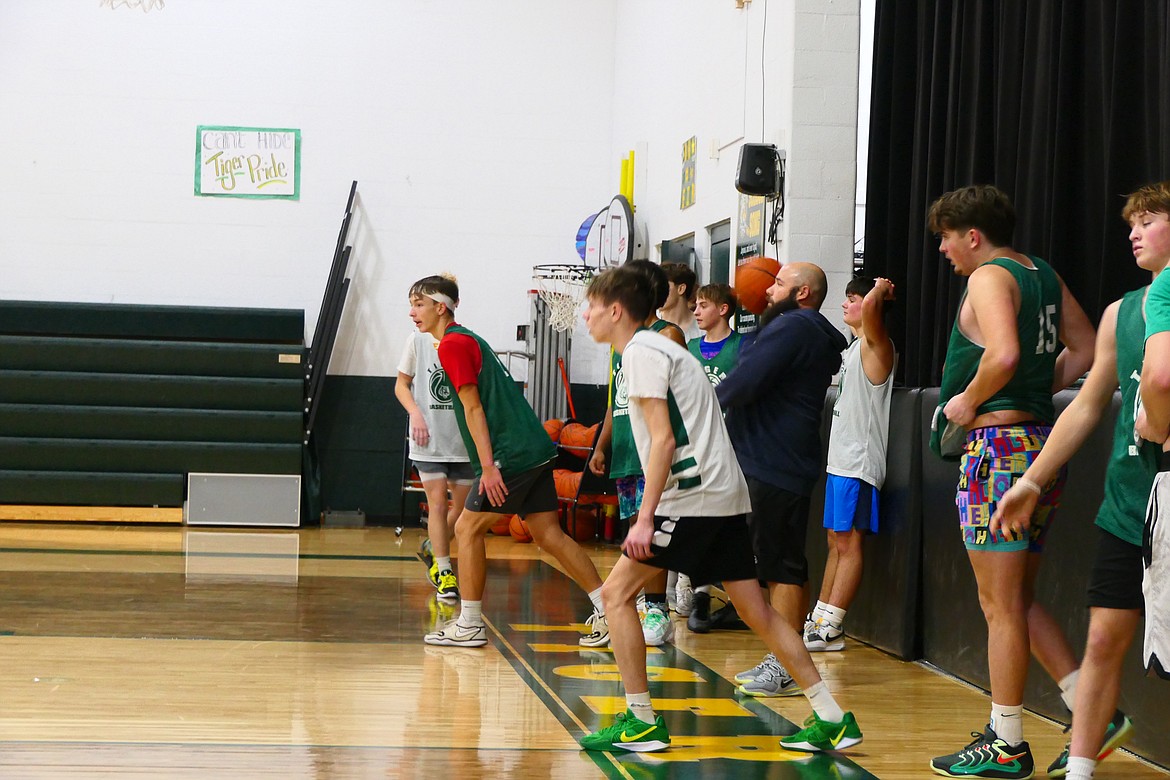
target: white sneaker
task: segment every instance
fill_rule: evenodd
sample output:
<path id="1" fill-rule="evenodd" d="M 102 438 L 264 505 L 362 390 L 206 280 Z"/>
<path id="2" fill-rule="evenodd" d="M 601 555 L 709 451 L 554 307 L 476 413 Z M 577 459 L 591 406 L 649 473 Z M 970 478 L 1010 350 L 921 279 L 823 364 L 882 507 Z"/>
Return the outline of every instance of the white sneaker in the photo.
<path id="1" fill-rule="evenodd" d="M 474 626 L 461 626 L 457 619 L 447 622 L 440 630 L 424 635 L 425 644 L 444 646 L 478 647 L 487 644 L 486 626 L 482 625 Z"/>
<path id="2" fill-rule="evenodd" d="M 642 625 L 644 639 L 647 646 L 660 646 L 665 643 L 673 640 L 674 632 L 674 626 L 668 615 L 661 610 L 657 605 L 652 605 L 646 612 Z"/>
<path id="3" fill-rule="evenodd" d="M 804 635 L 804 643 L 807 650 L 811 652 L 838 651 L 845 649 L 843 629 L 833 627 L 830 623 L 822 621 L 812 626 L 811 631 L 807 626 Z"/>
<path id="4" fill-rule="evenodd" d="M 692 611 L 694 602 L 694 588 L 689 584 L 677 588 L 675 610 L 680 616 L 686 617 L 690 615 Z"/>
<path id="5" fill-rule="evenodd" d="M 778 661 L 773 653 L 768 652 L 761 662 L 751 669 L 736 674 L 733 679 L 737 683 L 746 683 L 754 680 L 766 670 L 774 666 L 778 666 Z"/>
<path id="6" fill-rule="evenodd" d="M 608 646 L 610 641 L 607 621 L 606 616 L 595 611 L 587 620 L 586 623 L 591 632 L 579 638 L 579 645 L 585 647 L 599 647 Z"/>
<path id="7" fill-rule="evenodd" d="M 738 688 L 739 692 L 750 696 L 763 698 L 784 697 L 802 694 L 801 686 L 795 681 L 784 667 L 778 663 L 774 663 L 763 670 L 752 680 L 741 684 Z"/>

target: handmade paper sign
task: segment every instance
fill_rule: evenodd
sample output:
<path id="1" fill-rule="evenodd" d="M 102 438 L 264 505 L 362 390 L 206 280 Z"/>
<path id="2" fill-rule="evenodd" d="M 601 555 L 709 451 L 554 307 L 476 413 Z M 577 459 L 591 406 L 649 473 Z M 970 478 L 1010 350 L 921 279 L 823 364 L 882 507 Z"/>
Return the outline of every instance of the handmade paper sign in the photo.
<path id="1" fill-rule="evenodd" d="M 299 129 L 234 127 L 229 126 L 198 126 L 196 141 L 195 194 L 199 196 L 281 199 L 299 200 L 300 156 L 301 137 Z"/>

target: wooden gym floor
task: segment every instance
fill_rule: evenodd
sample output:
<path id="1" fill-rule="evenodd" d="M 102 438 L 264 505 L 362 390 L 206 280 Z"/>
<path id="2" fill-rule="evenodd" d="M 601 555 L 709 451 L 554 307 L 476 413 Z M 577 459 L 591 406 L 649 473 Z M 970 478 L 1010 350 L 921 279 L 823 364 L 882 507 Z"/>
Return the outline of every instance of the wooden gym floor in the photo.
<path id="1" fill-rule="evenodd" d="M 422 530 L 350 529 L 259 532 L 150 527 L 1 524 L 0 529 L 0 778 L 112 777 L 201 778 L 627 778 L 930 778 L 929 758 L 961 747 L 987 721 L 987 696 L 916 664 L 904 663 L 851 640 L 845 652 L 816 655 L 817 665 L 842 704 L 856 712 L 866 741 L 840 755 L 803 756 L 779 749 L 777 739 L 809 714 L 804 698 L 760 702 L 735 696 L 730 677 L 760 660 L 763 645 L 747 632 L 688 633 L 678 618 L 676 644 L 650 654 L 654 694 L 675 739 L 670 752 L 646 756 L 583 753 L 575 739 L 625 707 L 610 653 L 577 648 L 577 631 L 589 610 L 587 599 L 534 547 L 495 537 L 490 542 L 491 571 L 485 609 L 492 639 L 485 649 L 426 647 L 420 636 L 455 610 L 437 604 L 414 555 Z M 1058 725 L 1031 716 L 1025 728 L 1041 770 L 1056 756 L 1066 739 Z M 1098 778 L 1165 779 L 1166 774 L 1119 752 L 1100 765 Z M 592 548 L 604 576 L 615 556 L 612 547 Z"/>

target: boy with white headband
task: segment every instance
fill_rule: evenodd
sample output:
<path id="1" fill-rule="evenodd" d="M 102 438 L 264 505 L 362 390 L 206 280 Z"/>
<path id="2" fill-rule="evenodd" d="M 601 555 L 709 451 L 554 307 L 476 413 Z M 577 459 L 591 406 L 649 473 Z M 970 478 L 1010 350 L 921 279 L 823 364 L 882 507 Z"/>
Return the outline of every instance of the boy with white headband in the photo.
<path id="1" fill-rule="evenodd" d="M 460 597 L 451 559 L 450 545 L 456 523 L 475 477 L 456 419 L 450 386 L 446 379 L 437 353 L 438 339 L 419 329 L 415 319 L 416 328 L 407 339 L 399 366 L 394 394 L 409 415 L 409 456 L 418 472 L 427 500 L 428 537 L 420 548 L 418 556 L 427 568 L 427 577 L 442 601 L 454 601 Z M 454 310 L 455 302 L 441 292 L 427 297 Z M 448 488 L 450 492 L 452 510 L 448 513 Z"/>
<path id="2" fill-rule="evenodd" d="M 482 601 L 486 578 L 486 533 L 500 514 L 517 514 L 525 519 L 536 543 L 560 563 L 569 576 L 588 593 L 595 611 L 588 621 L 590 633 L 579 640 L 581 646 L 605 646 L 610 639 L 601 599 L 601 580 L 589 556 L 559 528 L 559 504 L 552 471 L 557 449 L 489 344 L 476 334 L 454 322 L 453 307 L 458 303 L 458 287 L 452 278 L 431 275 L 415 283 L 410 290 L 411 316 L 420 330 L 439 340 L 438 355 L 450 389 L 457 422 L 477 479 L 473 485 L 455 531 L 459 543 L 462 601 L 460 617 L 424 637 L 426 644 L 473 647 L 486 645 L 487 631 L 482 615 Z"/>

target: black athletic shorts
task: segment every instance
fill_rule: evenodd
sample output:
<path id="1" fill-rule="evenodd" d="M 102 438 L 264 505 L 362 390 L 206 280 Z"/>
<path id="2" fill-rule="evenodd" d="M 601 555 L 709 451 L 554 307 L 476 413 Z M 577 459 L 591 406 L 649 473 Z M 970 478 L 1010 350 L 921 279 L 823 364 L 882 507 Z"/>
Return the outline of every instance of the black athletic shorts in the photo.
<path id="1" fill-rule="evenodd" d="M 504 505 L 492 506 L 486 493 L 480 494 L 480 478 L 476 479 L 469 491 L 464 507 L 469 511 L 505 514 L 516 514 L 524 518 L 537 513 L 559 511 L 559 503 L 553 475 L 554 461 L 550 460 L 546 463 L 529 470 L 513 474 L 502 473 L 504 484 L 508 491 Z"/>
<path id="2" fill-rule="evenodd" d="M 751 541 L 745 514 L 716 517 L 681 517 L 675 518 L 660 516 L 654 518 L 655 531 L 650 548 L 654 556 L 641 562 L 655 567 L 688 575 L 696 587 L 723 581 L 752 580 L 756 578 Z"/>
<path id="3" fill-rule="evenodd" d="M 808 498 L 746 476 L 752 509 L 749 519 L 749 528 L 756 561 L 758 579 L 763 583 L 775 583 L 801 585 L 808 581 L 808 567 L 805 550 L 810 501 Z"/>
<path id="4" fill-rule="evenodd" d="M 1098 526 L 1098 542 L 1096 556 L 1091 570 L 1087 598 L 1088 606 L 1124 610 L 1144 610 L 1143 583 L 1144 568 L 1142 546 L 1129 543 Z"/>

